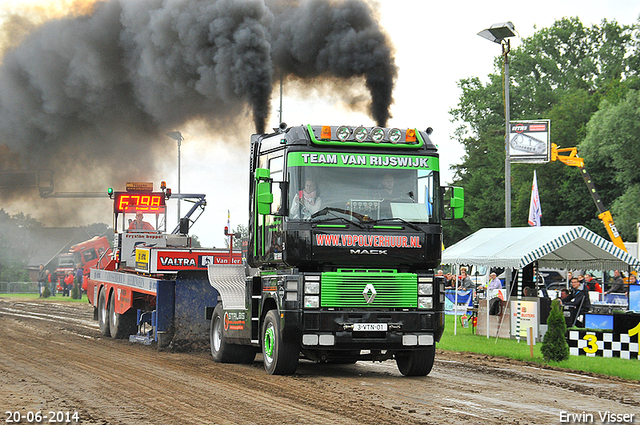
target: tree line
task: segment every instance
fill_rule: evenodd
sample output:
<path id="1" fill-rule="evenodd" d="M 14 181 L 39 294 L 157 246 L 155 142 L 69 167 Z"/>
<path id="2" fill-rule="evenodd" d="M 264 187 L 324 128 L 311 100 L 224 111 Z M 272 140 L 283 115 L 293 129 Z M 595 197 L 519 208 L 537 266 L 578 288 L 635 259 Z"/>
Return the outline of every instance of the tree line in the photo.
<path id="1" fill-rule="evenodd" d="M 630 26 L 604 20 L 598 25 L 584 26 L 578 18 L 564 18 L 524 39 L 510 54 L 510 112 L 512 121 L 550 119 L 551 142 L 561 147 L 576 147 L 606 207 L 611 210 L 615 222 L 625 241 L 635 241 L 637 237 L 636 223 L 640 222 L 640 151 L 637 139 L 640 135 L 640 19 Z M 443 226 L 445 246 L 449 246 L 481 228 L 504 226 L 504 151 L 505 123 L 503 55 L 495 58 L 495 72 L 489 75 L 487 83 L 475 76 L 457 82 L 462 91 L 458 105 L 449 112 L 457 124 L 454 138 L 462 144 L 465 153 L 460 162 L 451 167 L 454 172 L 453 185 L 465 187 L 465 219 L 446 222 Z M 542 209 L 542 226 L 582 225 L 608 239 L 594 203 L 578 168 L 557 161 L 544 164 L 511 164 L 512 210 L 512 227 L 527 226 L 533 173 L 536 169 Z"/>
<path id="2" fill-rule="evenodd" d="M 28 266 L 41 247 L 43 242 L 39 237 L 38 229 L 45 227 L 42 223 L 27 214 L 19 213 L 12 215 L 0 208 L 0 282 L 20 282 L 29 281 Z M 87 240 L 94 236 L 107 236 L 111 244 L 113 230 L 109 225 L 102 223 L 96 223 L 79 227 L 87 233 Z"/>

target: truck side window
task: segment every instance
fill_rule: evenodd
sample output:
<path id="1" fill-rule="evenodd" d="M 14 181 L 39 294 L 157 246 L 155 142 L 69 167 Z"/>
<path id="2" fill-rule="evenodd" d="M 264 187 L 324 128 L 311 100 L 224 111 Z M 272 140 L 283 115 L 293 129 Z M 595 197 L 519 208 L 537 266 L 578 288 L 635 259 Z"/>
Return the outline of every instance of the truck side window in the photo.
<path id="1" fill-rule="evenodd" d="M 88 262 L 94 260 L 98 258 L 96 253 L 95 249 L 91 248 L 93 249 L 86 250 L 82 252 L 84 262 Z"/>

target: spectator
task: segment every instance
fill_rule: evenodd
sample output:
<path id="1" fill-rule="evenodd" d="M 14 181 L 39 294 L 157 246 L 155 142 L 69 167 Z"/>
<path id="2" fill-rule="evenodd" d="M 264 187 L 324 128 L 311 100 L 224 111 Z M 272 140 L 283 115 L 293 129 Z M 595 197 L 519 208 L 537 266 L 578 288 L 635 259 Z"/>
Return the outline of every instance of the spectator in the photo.
<path id="1" fill-rule="evenodd" d="M 445 289 L 448 290 L 454 290 L 455 288 L 455 284 L 454 277 L 451 273 L 447 273 L 445 276 Z"/>
<path id="2" fill-rule="evenodd" d="M 77 285 L 78 295 L 78 299 L 82 299 L 82 287 L 84 271 L 83 269 L 84 265 L 81 263 L 77 270 L 75 274 L 75 284 Z"/>
<path id="3" fill-rule="evenodd" d="M 51 296 L 55 296 L 56 290 L 55 286 L 55 282 L 52 282 L 52 276 L 49 270 L 46 270 L 45 275 L 46 273 L 46 285 L 50 288 Z"/>
<path id="4" fill-rule="evenodd" d="M 632 273 L 629 277 L 629 285 L 638 285 L 638 283 L 637 276 L 633 274 Z M 627 292 L 627 297 L 628 295 L 628 290 Z"/>
<path id="5" fill-rule="evenodd" d="M 573 293 L 569 296 L 571 297 L 562 304 L 567 306 L 571 306 L 579 310 L 576 312 L 576 316 L 580 316 L 589 311 L 591 304 L 589 296 L 588 290 L 585 286 L 580 284 L 577 278 L 572 278 L 571 285 L 573 289 Z M 582 327 L 582 323 L 577 321 L 575 322 L 578 327 Z"/>
<path id="6" fill-rule="evenodd" d="M 64 278 L 63 283 L 63 297 L 65 296 L 69 296 L 69 292 L 73 285 L 75 280 L 74 273 L 73 271 L 69 271 L 66 277 Z"/>
<path id="7" fill-rule="evenodd" d="M 594 279 L 592 275 L 588 273 L 586 274 L 585 275 L 585 281 L 589 291 L 594 291 L 600 293 L 602 293 L 602 288 L 596 279 Z"/>
<path id="8" fill-rule="evenodd" d="M 493 271 L 490 275 L 490 279 L 488 287 L 488 289 L 502 289 L 502 285 L 501 281 L 497 278 L 497 274 Z"/>
<path id="9" fill-rule="evenodd" d="M 471 279 L 467 274 L 466 269 L 462 269 L 461 273 L 460 282 L 458 288 L 459 290 L 463 290 L 465 291 L 469 290 L 473 290 L 475 285 Z"/>
<path id="10" fill-rule="evenodd" d="M 39 297 L 42 297 L 45 285 L 46 279 L 46 275 L 43 264 L 39 264 L 39 270 L 37 280 L 39 292 Z"/>
<path id="11" fill-rule="evenodd" d="M 619 293 L 625 293 L 625 287 L 623 278 L 619 270 L 615 270 L 614 273 L 614 281 L 610 289 L 604 294 Z"/>
<path id="12" fill-rule="evenodd" d="M 560 299 L 561 304 L 563 304 L 571 299 L 571 294 L 568 288 L 563 288 L 558 295 L 558 296 Z"/>

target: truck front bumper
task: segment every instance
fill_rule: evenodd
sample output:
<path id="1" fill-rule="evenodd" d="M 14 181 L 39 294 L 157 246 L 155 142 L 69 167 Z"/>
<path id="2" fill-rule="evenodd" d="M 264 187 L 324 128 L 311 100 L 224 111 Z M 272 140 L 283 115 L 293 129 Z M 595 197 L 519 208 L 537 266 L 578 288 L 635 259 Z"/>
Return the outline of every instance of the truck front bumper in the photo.
<path id="1" fill-rule="evenodd" d="M 419 349 L 434 345 L 441 338 L 444 328 L 444 312 L 438 311 L 397 311 L 369 312 L 365 310 L 351 310 L 347 311 L 304 311 L 301 318 L 301 343 L 303 347 L 310 349 L 316 348 L 326 350 L 394 350 Z M 378 330 L 356 331 L 357 324 L 367 324 L 370 329 L 376 329 L 386 327 L 386 330 Z"/>

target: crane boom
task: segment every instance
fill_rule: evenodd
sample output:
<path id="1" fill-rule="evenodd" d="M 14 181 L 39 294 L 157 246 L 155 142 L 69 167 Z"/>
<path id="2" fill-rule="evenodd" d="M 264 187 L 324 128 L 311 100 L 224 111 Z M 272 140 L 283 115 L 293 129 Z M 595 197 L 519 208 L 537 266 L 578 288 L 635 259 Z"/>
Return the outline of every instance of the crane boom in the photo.
<path id="1" fill-rule="evenodd" d="M 558 160 L 569 166 L 578 167 L 598 210 L 598 218 L 602 221 L 609 236 L 613 244 L 627 253 L 626 248 L 620 235 L 614 223 L 611 212 L 605 207 L 598 193 L 590 175 L 584 166 L 584 159 L 577 156 L 577 147 L 567 148 L 560 148 L 554 143 L 552 143 L 551 157 L 551 161 Z"/>

